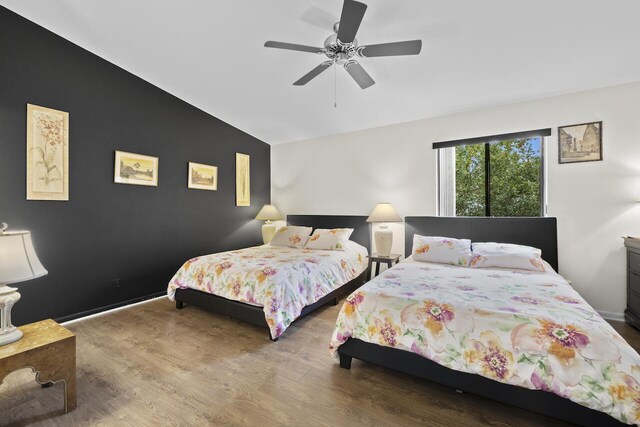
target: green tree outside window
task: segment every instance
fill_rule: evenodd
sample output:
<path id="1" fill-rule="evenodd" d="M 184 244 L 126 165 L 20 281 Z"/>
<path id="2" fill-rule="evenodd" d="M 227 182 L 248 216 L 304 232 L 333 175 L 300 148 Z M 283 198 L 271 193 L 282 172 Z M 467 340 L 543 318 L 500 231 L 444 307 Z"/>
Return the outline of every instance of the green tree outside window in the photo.
<path id="1" fill-rule="evenodd" d="M 540 216 L 542 203 L 542 181 L 541 138 L 531 138 L 505 141 L 489 144 L 489 168 L 486 167 L 486 144 L 479 144 L 456 147 L 456 216 Z M 487 179 L 489 183 L 489 204 L 487 207 L 486 188 Z"/>

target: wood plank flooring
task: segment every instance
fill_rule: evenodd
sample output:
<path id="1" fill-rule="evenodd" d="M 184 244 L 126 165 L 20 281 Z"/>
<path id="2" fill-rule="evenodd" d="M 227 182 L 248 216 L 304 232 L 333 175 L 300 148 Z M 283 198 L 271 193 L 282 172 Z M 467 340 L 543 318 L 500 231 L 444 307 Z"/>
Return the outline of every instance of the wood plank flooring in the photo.
<path id="1" fill-rule="evenodd" d="M 278 343 L 270 342 L 266 330 L 189 306 L 177 311 L 169 300 L 161 299 L 67 325 L 77 336 L 78 409 L 63 415 L 63 384 L 43 389 L 34 380 L 34 375 L 29 368 L 10 374 L 0 388 L 0 425 L 25 426 L 58 426 L 81 425 L 112 426 L 250 425 L 271 426 L 355 426 L 564 426 L 568 424 L 468 394 L 459 394 L 449 388 L 354 360 L 352 370 L 341 369 L 328 353 L 328 342 L 339 308 L 330 306 L 321 309 L 291 326 Z M 636 349 L 640 348 L 640 332 L 620 322 L 611 323 Z"/>

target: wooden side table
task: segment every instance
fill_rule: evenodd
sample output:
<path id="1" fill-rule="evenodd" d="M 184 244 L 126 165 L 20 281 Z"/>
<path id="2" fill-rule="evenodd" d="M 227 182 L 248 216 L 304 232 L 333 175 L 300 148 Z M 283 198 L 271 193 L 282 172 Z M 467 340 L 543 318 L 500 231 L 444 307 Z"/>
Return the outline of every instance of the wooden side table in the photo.
<path id="1" fill-rule="evenodd" d="M 44 386 L 61 381 L 65 384 L 64 413 L 74 410 L 77 406 L 76 387 L 76 338 L 74 334 L 51 319 L 42 321 L 19 327 L 23 334 L 22 339 L 8 345 L 0 346 L 0 385 L 8 374 L 20 369 L 31 367 L 36 374 L 36 381 Z"/>
<path id="2" fill-rule="evenodd" d="M 380 263 L 386 263 L 389 269 L 393 264 L 398 263 L 401 255 L 397 254 L 391 254 L 387 257 L 378 255 L 377 253 L 373 253 L 373 254 L 369 256 L 369 280 L 376 276 L 372 276 L 372 266 L 373 262 L 376 262 L 376 268 L 375 275 L 378 276 L 380 268 Z"/>

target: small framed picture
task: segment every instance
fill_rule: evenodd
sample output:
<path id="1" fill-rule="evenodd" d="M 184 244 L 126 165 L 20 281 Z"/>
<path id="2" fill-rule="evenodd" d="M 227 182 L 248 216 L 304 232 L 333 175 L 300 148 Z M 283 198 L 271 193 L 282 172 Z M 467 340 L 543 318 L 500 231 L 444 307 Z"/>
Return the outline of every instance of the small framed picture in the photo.
<path id="1" fill-rule="evenodd" d="M 121 151 L 115 151 L 114 183 L 150 186 L 158 186 L 158 158 L 150 156 L 125 152 Z"/>
<path id="2" fill-rule="evenodd" d="M 598 161 L 603 160 L 602 151 L 602 121 L 573 125 L 558 127 L 558 148 L 559 164 L 583 162 Z"/>
<path id="3" fill-rule="evenodd" d="M 217 191 L 217 175 L 218 167 L 199 163 L 189 162 L 188 183 L 188 188 L 194 189 Z"/>

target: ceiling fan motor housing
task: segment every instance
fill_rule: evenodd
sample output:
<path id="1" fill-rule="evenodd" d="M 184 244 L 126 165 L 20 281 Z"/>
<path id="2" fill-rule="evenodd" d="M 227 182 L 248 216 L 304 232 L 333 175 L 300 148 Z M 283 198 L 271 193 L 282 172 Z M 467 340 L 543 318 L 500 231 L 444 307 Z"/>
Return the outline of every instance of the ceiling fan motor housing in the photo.
<path id="1" fill-rule="evenodd" d="M 358 54 L 358 42 L 355 38 L 352 43 L 343 43 L 337 38 L 337 34 L 333 34 L 324 41 L 325 54 L 328 58 L 337 63 L 343 64 Z"/>

